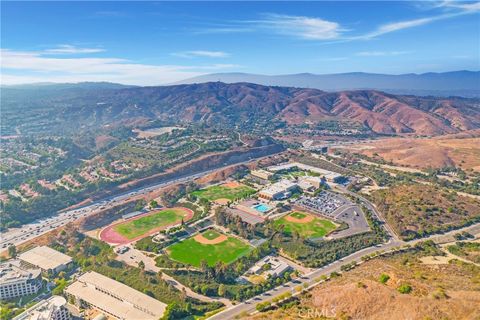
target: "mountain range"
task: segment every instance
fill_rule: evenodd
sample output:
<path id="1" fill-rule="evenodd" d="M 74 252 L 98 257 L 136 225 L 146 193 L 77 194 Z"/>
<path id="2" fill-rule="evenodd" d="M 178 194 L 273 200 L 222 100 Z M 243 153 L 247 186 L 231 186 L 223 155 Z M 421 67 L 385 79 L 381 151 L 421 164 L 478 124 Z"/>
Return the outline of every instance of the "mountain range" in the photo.
<path id="1" fill-rule="evenodd" d="M 334 74 L 316 74 L 306 73 L 282 75 L 266 75 L 242 73 L 220 73 L 204 75 L 184 80 L 175 84 L 187 84 L 219 81 L 227 83 L 247 82 L 271 86 L 282 86 L 306 88 L 314 88 L 327 91 L 358 90 L 368 89 L 379 90 L 396 94 L 403 94 L 447 96 L 480 97 L 480 71 L 452 71 L 454 72 L 413 74 L 414 73 L 397 75 L 366 73 L 361 72 Z"/>
<path id="2" fill-rule="evenodd" d="M 480 128 L 480 99 L 453 97 L 448 98 L 434 97 L 422 97 L 407 95 L 396 95 L 374 90 L 354 90 L 331 92 L 308 88 L 267 86 L 249 83 L 240 83 L 228 84 L 220 82 L 154 87 L 130 87 L 83 84 L 64 86 L 59 89 L 39 90 L 44 94 L 38 95 L 39 88 L 2 88 L 3 127 L 14 126 L 21 131 L 30 128 L 34 123 L 36 128 L 41 126 L 51 131 L 58 126 L 72 130 L 139 121 L 163 120 L 175 123 L 188 123 L 193 122 L 223 125 L 237 127 L 247 123 L 283 123 L 288 126 L 307 124 L 311 125 L 323 120 L 333 120 L 357 122 L 380 134 L 399 134 L 410 133 L 422 135 L 439 135 Z"/>

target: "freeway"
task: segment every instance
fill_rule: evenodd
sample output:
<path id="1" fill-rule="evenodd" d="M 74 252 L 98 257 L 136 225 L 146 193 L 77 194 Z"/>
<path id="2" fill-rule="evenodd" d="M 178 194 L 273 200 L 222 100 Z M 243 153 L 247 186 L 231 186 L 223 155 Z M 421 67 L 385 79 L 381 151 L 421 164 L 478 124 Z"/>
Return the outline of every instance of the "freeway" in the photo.
<path id="1" fill-rule="evenodd" d="M 60 211 L 53 215 L 24 225 L 19 228 L 12 228 L 7 231 L 0 234 L 0 250 L 4 250 L 11 245 L 19 245 L 35 238 L 57 228 L 77 220 L 128 202 L 130 198 L 147 194 L 159 188 L 174 184 L 181 183 L 193 180 L 213 172 L 227 168 L 234 165 L 245 164 L 256 161 L 271 156 L 272 154 L 265 156 L 251 159 L 234 163 L 226 163 L 222 166 L 192 174 L 176 177 L 163 182 L 144 187 L 139 187 L 115 196 L 110 196 L 94 202 L 90 204 L 66 211 Z"/>

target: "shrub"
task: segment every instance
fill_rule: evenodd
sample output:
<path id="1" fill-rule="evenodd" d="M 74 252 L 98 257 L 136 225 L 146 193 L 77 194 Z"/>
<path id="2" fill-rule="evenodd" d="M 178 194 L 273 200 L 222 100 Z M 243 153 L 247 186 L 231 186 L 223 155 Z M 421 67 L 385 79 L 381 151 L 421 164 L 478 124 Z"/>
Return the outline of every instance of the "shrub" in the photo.
<path id="1" fill-rule="evenodd" d="M 268 310 L 268 309 L 271 305 L 271 303 L 267 301 L 268 302 L 258 303 L 256 306 L 256 310 L 260 312 L 262 312 Z"/>
<path id="2" fill-rule="evenodd" d="M 404 284 L 400 285 L 397 289 L 397 291 L 401 293 L 402 294 L 408 294 L 412 291 L 412 287 L 410 285 L 406 284 Z"/>
<path id="3" fill-rule="evenodd" d="M 382 273 L 384 274 L 381 274 L 379 278 L 379 282 L 383 284 L 386 284 L 390 278 L 390 276 L 386 274 Z"/>

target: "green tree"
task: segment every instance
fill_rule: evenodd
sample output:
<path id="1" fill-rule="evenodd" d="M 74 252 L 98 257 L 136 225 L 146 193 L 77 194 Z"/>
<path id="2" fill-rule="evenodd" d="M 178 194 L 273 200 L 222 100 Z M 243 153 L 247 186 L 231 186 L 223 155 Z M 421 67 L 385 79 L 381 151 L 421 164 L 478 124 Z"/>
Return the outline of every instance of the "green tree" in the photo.
<path id="1" fill-rule="evenodd" d="M 8 248 L 8 253 L 11 258 L 16 258 L 17 254 L 17 250 L 15 245 L 10 245 Z"/>
<path id="2" fill-rule="evenodd" d="M 149 204 L 150 208 L 157 208 L 158 206 L 158 202 L 154 200 L 151 200 Z"/>

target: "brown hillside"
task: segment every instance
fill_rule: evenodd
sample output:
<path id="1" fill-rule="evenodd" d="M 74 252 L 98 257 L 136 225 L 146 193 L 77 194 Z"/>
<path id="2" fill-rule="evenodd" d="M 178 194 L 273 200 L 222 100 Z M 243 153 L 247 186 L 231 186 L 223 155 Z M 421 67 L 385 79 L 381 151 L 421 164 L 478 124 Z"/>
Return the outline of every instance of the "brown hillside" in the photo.
<path id="1" fill-rule="evenodd" d="M 427 265 L 420 262 L 416 254 L 404 253 L 397 256 L 372 260 L 344 274 L 340 277 L 322 284 L 315 288 L 310 295 L 303 296 L 299 305 L 285 310 L 280 309 L 257 315 L 251 318 L 256 320 L 271 319 L 327 319 L 320 316 L 326 316 L 330 319 L 374 320 L 395 320 L 456 319 L 461 320 L 480 319 L 480 268 L 473 265 L 456 262 L 440 265 Z M 397 289 L 401 284 L 409 284 L 413 289 L 410 294 L 400 294 Z M 385 285 L 378 281 L 381 274 L 387 274 L 390 278 Z"/>
<path id="2" fill-rule="evenodd" d="M 89 96 L 89 100 L 102 101 L 102 109 L 89 103 L 86 97 L 79 97 L 75 100 L 63 101 L 61 96 L 55 99 L 59 109 L 55 114 L 74 125 L 92 125 L 92 118 L 95 118 L 95 124 L 100 125 L 124 123 L 135 123 L 136 119 L 143 121 L 150 119 L 157 119 L 179 122 L 202 122 L 221 125 L 236 126 L 259 123 L 272 123 L 284 120 L 287 124 L 313 124 L 320 120 L 332 119 L 354 121 L 369 127 L 374 132 L 384 134 L 394 134 L 411 133 L 423 135 L 439 135 L 480 128 L 480 116 L 479 99 L 422 97 L 395 95 L 372 90 L 329 92 L 314 89 L 266 86 L 249 83 L 231 83 L 212 82 L 208 83 L 155 87 L 139 87 L 103 92 L 97 96 Z"/>
<path id="3" fill-rule="evenodd" d="M 421 138 L 394 138 L 384 139 L 368 144 L 362 144 L 360 148 L 354 146 L 348 147 L 356 152 L 364 154 L 371 157 L 376 154 L 384 159 L 398 165 L 422 168 L 439 168 L 447 166 L 453 166 L 480 171 L 480 138 L 478 131 L 469 131 L 452 135 L 441 136 L 429 139 Z"/>
<path id="4" fill-rule="evenodd" d="M 463 226 L 469 221 L 480 218 L 480 201 L 472 198 L 459 195 L 441 188 L 429 185 L 400 185 L 388 189 L 378 190 L 372 193 L 372 198 L 377 207 L 385 216 L 391 227 L 393 227 L 397 234 L 406 239 L 445 231 Z"/>

